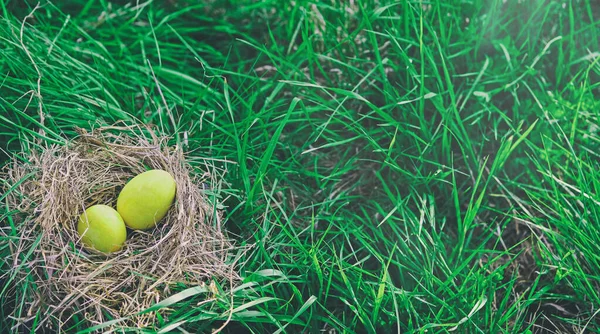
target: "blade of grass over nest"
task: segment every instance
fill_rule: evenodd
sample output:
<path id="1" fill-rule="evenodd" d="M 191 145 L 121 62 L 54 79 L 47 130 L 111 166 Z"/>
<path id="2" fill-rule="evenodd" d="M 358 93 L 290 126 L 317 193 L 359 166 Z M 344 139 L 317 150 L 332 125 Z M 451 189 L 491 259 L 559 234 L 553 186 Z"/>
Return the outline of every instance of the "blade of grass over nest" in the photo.
<path id="1" fill-rule="evenodd" d="M 40 242 L 42 238 L 40 234 L 32 243 L 26 253 L 14 260 L 15 263 L 20 260 L 20 262 L 14 269 L 11 274 L 5 282 L 4 288 L 0 292 L 0 296 L 4 296 L 7 291 L 7 289 L 11 288 L 11 284 L 12 282 L 25 265 L 36 249 Z"/>
<path id="2" fill-rule="evenodd" d="M 209 292 L 208 288 L 203 286 L 189 288 L 173 295 L 164 300 L 141 312 L 142 314 L 158 310 L 158 309 L 170 306 L 187 298 L 203 293 Z"/>
<path id="3" fill-rule="evenodd" d="M 121 319 L 116 319 L 108 321 L 98 325 L 92 326 L 84 330 L 78 332 L 84 334 L 89 333 L 96 332 L 99 330 L 101 330 L 112 326 L 118 324 L 123 321 L 127 319 L 128 318 L 119 318 Z"/>

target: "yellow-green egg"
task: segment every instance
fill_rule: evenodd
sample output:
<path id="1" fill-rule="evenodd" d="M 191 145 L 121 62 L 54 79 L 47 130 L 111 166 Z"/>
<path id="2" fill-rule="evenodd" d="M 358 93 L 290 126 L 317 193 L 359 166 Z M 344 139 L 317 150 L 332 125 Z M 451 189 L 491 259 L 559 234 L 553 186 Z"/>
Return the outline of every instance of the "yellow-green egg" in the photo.
<path id="1" fill-rule="evenodd" d="M 77 230 L 82 239 L 83 244 L 89 247 L 105 253 L 109 253 L 117 251 L 121 248 L 126 239 L 126 227 L 123 220 L 118 212 L 109 206 L 103 205 L 95 205 L 86 209 L 84 213 L 79 218 Z"/>
<path id="2" fill-rule="evenodd" d="M 122 217 L 126 225 L 133 229 L 144 230 L 154 227 L 166 214 L 174 200 L 176 192 L 176 183 L 174 179 L 168 172 L 161 170 L 150 170 L 136 176 L 127 183 L 119 195 L 117 202 L 117 210 Z"/>

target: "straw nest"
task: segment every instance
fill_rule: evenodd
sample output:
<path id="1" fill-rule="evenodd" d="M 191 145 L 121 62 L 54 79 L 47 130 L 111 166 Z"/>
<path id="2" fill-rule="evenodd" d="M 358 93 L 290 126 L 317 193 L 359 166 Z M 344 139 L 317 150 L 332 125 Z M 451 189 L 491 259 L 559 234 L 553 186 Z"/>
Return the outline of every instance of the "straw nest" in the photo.
<path id="1" fill-rule="evenodd" d="M 181 149 L 167 146 L 167 138 L 154 135 L 149 129 L 112 126 L 97 129 L 89 133 L 79 129 L 80 136 L 64 145 L 54 145 L 28 154 L 26 163 L 16 161 L 5 168 L 2 176 L 9 188 L 15 187 L 6 200 L 12 215 L 12 228 L 3 223 L 0 234 L 8 240 L 12 258 L 8 259 L 13 287 L 28 279 L 31 283 L 25 295 L 25 309 L 20 312 L 20 330 L 57 331 L 85 318 L 91 326 L 113 319 L 128 317 L 128 326 L 143 327 L 154 324 L 155 313 L 137 314 L 173 293 L 173 286 L 202 285 L 212 279 L 231 282 L 237 278 L 230 257 L 232 245 L 221 231 L 221 216 L 213 195 L 220 178 L 208 161 L 204 161 L 206 172 L 197 175 L 184 159 Z M 166 170 L 175 178 L 177 185 L 176 201 L 159 225 L 148 231 L 128 231 L 128 240 L 121 251 L 108 255 L 98 253 L 83 247 L 76 229 L 78 216 L 90 205 L 103 204 L 115 207 L 118 194 L 127 181 L 148 168 Z M 14 287 L 13 295 L 24 294 Z"/>

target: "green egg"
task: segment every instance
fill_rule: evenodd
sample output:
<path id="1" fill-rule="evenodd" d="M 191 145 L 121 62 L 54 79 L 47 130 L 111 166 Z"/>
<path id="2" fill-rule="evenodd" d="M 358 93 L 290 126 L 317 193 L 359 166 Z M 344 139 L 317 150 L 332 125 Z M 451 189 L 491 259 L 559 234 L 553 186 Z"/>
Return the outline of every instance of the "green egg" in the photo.
<path id="1" fill-rule="evenodd" d="M 117 202 L 117 210 L 122 217 L 126 225 L 130 228 L 138 230 L 145 230 L 154 227 L 166 214 L 174 200 L 176 192 L 176 183 L 174 179 L 168 172 L 161 170 L 150 170 L 136 176 L 127 183 L 119 195 Z"/>
<path id="2" fill-rule="evenodd" d="M 123 220 L 118 212 L 109 206 L 103 205 L 95 205 L 90 207 L 80 216 L 77 227 L 77 230 L 82 239 L 83 244 L 89 247 L 105 253 L 109 253 L 117 251 L 121 248 L 126 239 L 126 228 Z"/>

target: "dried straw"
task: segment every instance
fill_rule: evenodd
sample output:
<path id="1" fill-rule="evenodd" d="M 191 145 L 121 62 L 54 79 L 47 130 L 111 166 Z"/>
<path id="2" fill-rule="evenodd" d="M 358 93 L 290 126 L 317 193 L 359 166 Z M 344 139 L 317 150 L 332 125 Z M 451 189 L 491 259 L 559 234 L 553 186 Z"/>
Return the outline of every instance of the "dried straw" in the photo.
<path id="1" fill-rule="evenodd" d="M 196 175 L 185 161 L 182 150 L 166 146 L 167 138 L 155 136 L 149 129 L 126 127 L 103 127 L 90 133 L 80 130 L 81 136 L 63 146 L 54 146 L 28 155 L 29 164 L 15 162 L 7 167 L 3 176 L 11 186 L 23 181 L 8 197 L 8 207 L 19 212 L 14 218 L 20 219 L 19 238 L 10 242 L 14 275 L 22 278 L 29 272 L 33 273 L 35 290 L 31 290 L 28 318 L 20 322 L 26 329 L 40 307 L 43 317 L 35 330 L 53 324 L 63 327 L 77 314 L 86 318 L 92 326 L 107 321 L 106 313 L 114 319 L 130 315 L 129 325 L 143 327 L 153 324 L 156 318 L 154 313 L 134 315 L 169 295 L 175 284 L 197 285 L 213 279 L 231 282 L 237 278 L 232 267 L 230 253 L 233 246 L 221 232 L 221 214 L 209 202 L 204 187 L 218 184 L 220 177 L 212 170 L 201 175 Z M 105 255 L 83 247 L 76 231 L 77 218 L 87 207 L 97 204 L 104 204 L 115 207 L 118 194 L 127 181 L 148 168 L 167 170 L 175 178 L 177 185 L 176 202 L 162 222 L 155 228 L 146 232 L 130 231 L 124 249 L 116 253 Z M 33 253 L 23 262 L 23 255 L 31 249 Z M 7 237 L 10 231 L 4 227 L 0 232 Z"/>

